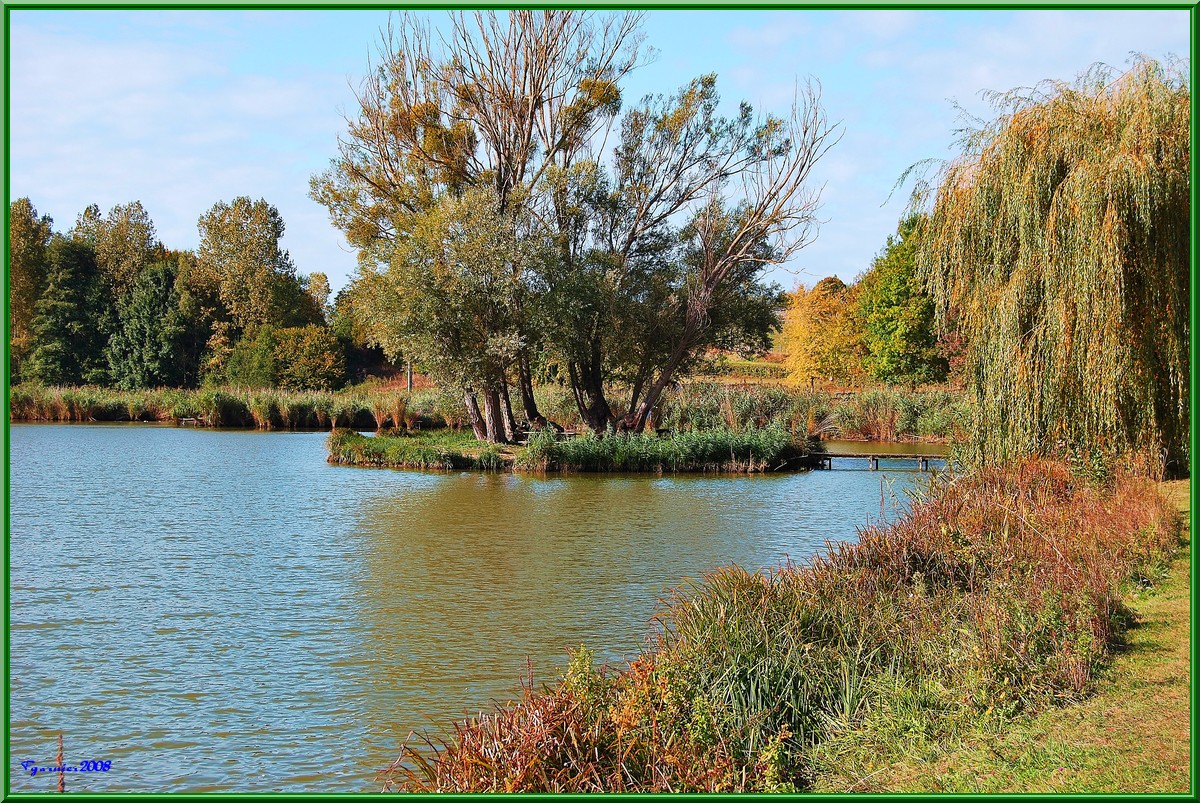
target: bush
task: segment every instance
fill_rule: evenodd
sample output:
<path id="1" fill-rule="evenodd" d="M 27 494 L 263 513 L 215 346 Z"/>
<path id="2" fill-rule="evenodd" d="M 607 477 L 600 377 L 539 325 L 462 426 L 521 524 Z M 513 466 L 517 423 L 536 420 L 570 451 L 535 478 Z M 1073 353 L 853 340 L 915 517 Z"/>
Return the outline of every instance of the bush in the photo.
<path id="1" fill-rule="evenodd" d="M 314 325 L 281 329 L 276 332 L 276 344 L 273 355 L 277 383 L 280 388 L 291 390 L 333 390 L 342 386 L 346 379 L 346 363 L 343 345 L 333 333 L 325 327 Z"/>
<path id="2" fill-rule="evenodd" d="M 268 326 L 261 326 L 252 334 L 248 333 L 234 345 L 225 367 L 225 377 L 229 384 L 249 388 L 273 388 L 277 382 L 276 350 L 279 344 L 275 328 Z"/>

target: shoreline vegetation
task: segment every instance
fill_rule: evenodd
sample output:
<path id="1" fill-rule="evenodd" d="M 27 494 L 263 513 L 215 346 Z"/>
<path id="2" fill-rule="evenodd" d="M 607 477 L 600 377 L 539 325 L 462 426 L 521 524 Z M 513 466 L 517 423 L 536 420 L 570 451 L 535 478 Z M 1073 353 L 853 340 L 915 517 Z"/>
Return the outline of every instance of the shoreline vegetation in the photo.
<path id="1" fill-rule="evenodd" d="M 879 790 L 867 778 L 842 776 L 903 763 L 906 744 L 960 743 L 979 731 L 1007 734 L 1021 723 L 1086 699 L 1136 622 L 1129 602 L 1165 578 L 1182 542 L 1181 517 L 1149 480 L 1122 475 L 1103 482 L 1081 478 L 1062 463 L 1033 459 L 940 481 L 898 521 L 866 528 L 857 544 L 836 543 L 806 566 L 788 565 L 762 575 L 729 566 L 675 591 L 657 618 L 659 628 L 642 654 L 624 667 L 598 666 L 581 646 L 560 682 L 536 690 L 530 677 L 521 699 L 457 724 L 445 738 L 410 739 L 398 760 L 380 775 L 386 789 L 450 792 L 715 791 L 795 791 L 831 788 Z"/>
<path id="2" fill-rule="evenodd" d="M 911 731 L 890 743 L 883 732 L 843 740 L 811 787 L 814 792 L 1034 793 L 1055 792 L 1187 793 L 1190 788 L 1190 702 L 1191 542 L 1189 528 L 1190 480 L 1161 482 L 1157 487 L 1181 516 L 1185 534 L 1181 549 L 1167 571 L 1151 585 L 1132 588 L 1127 598 L 1134 620 L 1084 700 L 1072 705 L 1052 708 L 1010 720 L 998 719 L 948 739 L 934 732 Z"/>
<path id="3" fill-rule="evenodd" d="M 458 396 L 435 388 L 400 389 L 380 383 L 369 382 L 338 391 L 296 391 L 229 386 L 124 390 L 94 386 L 47 386 L 26 382 L 10 387 L 10 421 L 85 422 L 131 421 L 168 422 L 194 421 L 203 426 L 328 430 L 343 425 L 359 430 L 404 429 L 409 431 L 448 428 L 459 430 L 469 427 L 465 407 Z M 912 390 L 884 387 L 826 390 L 812 390 L 749 382 L 699 381 L 679 384 L 666 391 L 652 421 L 656 428 L 686 431 L 782 423 L 791 431 L 837 432 L 838 438 L 895 442 L 948 442 L 960 439 L 971 423 L 970 403 L 963 391 L 942 386 L 922 387 Z M 547 409 L 551 419 L 572 432 L 585 429 L 567 389 L 548 384 L 534 389 L 540 405 Z"/>

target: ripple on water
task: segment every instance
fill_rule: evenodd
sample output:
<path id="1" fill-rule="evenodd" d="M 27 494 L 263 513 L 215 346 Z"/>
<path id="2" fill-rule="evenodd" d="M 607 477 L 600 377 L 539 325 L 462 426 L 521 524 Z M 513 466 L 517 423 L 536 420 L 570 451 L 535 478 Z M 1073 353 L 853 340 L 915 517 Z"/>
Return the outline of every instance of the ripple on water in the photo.
<path id="1" fill-rule="evenodd" d="M 566 648 L 586 643 L 605 659 L 619 660 L 640 647 L 661 594 L 684 579 L 732 562 L 757 569 L 811 556 L 826 539 L 854 538 L 856 526 L 880 512 L 881 475 L 840 471 L 771 477 L 536 477 L 355 470 L 325 464 L 324 434 L 229 432 L 167 427 L 14 425 L 11 429 L 11 745 L 14 759 L 51 763 L 61 731 L 68 760 L 113 760 L 113 770 L 73 781 L 72 792 L 377 791 L 376 773 L 391 762 L 410 731 L 434 728 L 516 694 L 529 657 L 537 680 L 551 680 L 566 662 Z M 17 774 L 13 791 L 49 791 L 53 783 Z"/>

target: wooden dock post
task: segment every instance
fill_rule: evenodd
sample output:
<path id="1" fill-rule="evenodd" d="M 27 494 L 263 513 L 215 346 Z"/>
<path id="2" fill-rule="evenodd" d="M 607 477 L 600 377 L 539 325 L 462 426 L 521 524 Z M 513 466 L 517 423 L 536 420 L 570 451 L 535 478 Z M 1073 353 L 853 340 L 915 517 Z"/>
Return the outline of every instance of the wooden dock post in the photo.
<path id="1" fill-rule="evenodd" d="M 57 765 L 59 770 L 58 777 L 58 793 L 65 793 L 65 769 L 64 762 L 63 739 L 61 731 L 57 739 L 58 748 L 57 757 Z"/>

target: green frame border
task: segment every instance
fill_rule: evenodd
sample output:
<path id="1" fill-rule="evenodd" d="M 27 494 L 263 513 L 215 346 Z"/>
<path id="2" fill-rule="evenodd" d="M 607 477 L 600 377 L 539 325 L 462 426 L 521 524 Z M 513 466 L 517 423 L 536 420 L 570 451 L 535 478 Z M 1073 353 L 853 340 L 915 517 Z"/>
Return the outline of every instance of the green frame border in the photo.
<path id="1" fill-rule="evenodd" d="M 966 2 L 962 0 L 936 0 L 884 2 L 877 0 L 752 0 L 743 4 L 726 0 L 656 0 L 565 2 L 446 2 L 442 0 L 360 0 L 343 4 L 322 0 L 279 0 L 275 2 L 172 2 L 168 0 L 73 2 L 48 2 L 12 0 L 3 4 L 4 163 L 4 206 L 11 204 L 9 160 L 11 142 L 10 15 L 13 10 L 340 10 L 523 8 L 555 8 L 575 6 L 601 10 L 899 10 L 1188 10 L 1190 35 L 1189 67 L 1192 95 L 1191 143 L 1191 263 L 1190 324 L 1191 369 L 1189 400 L 1191 456 L 1194 462 L 1198 440 L 1195 424 L 1197 409 L 1194 353 L 1200 340 L 1195 329 L 1200 302 L 1194 289 L 1198 270 L 1196 238 L 1198 190 L 1195 181 L 1200 163 L 1196 150 L 1196 80 L 1200 72 L 1195 60 L 1198 23 L 1198 0 L 1157 0 L 1141 3 L 1125 0 L 1053 0 L 1046 2 Z M 12 770 L 8 728 L 12 718 L 9 637 L 11 621 L 10 580 L 11 548 L 9 538 L 10 506 L 9 469 L 11 461 L 9 406 L 10 350 L 3 348 L 3 435 L 4 469 L 3 499 L 4 515 L 4 691 L 4 764 L 0 771 L 0 800 L 34 800 L 52 798 L 55 792 L 12 792 Z M 1198 572 L 1194 554 L 1190 564 L 1189 656 L 1190 728 L 1189 793 L 1157 794 L 1102 793 L 1084 794 L 962 794 L 939 796 L 965 800 L 1059 800 L 1131 798 L 1142 800 L 1183 800 L 1196 798 L 1197 757 L 1195 732 L 1197 692 L 1195 684 L 1198 653 L 1194 630 Z M 142 799 L 244 800 L 248 799 L 309 800 L 330 796 L 340 799 L 378 800 L 380 793 L 80 793 L 82 799 L 121 800 L 133 794 Z M 10 263 L 7 215 L 4 219 L 3 314 L 2 330 L 7 344 L 10 312 L 8 286 Z M 858 799 L 912 799 L 926 796 L 920 793 L 847 793 Z M 687 794 L 692 800 L 723 800 L 735 797 L 778 799 L 778 795 Z M 550 795 L 522 793 L 511 796 L 522 798 L 595 799 L 591 794 Z M 1193 547 L 1198 517 L 1193 498 L 1190 508 L 1189 534 Z M 842 795 L 803 794 L 805 800 L 833 800 Z M 615 793 L 604 795 L 605 799 L 634 799 L 647 796 Z M 450 794 L 445 799 L 485 798 L 486 794 Z"/>

